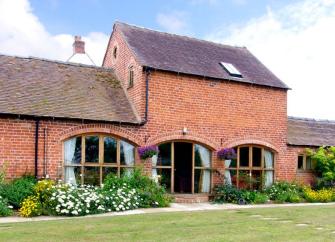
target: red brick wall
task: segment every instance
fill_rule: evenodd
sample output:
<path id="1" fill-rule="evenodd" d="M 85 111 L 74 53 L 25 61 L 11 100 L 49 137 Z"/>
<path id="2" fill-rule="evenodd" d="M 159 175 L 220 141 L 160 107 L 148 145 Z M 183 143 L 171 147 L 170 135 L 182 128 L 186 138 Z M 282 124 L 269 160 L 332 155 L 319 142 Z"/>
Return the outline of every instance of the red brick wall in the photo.
<path id="1" fill-rule="evenodd" d="M 288 152 L 287 152 L 290 158 L 290 159 L 294 165 L 294 179 L 299 183 L 307 184 L 311 184 L 315 183 L 315 179 L 316 179 L 315 173 L 311 172 L 312 171 L 298 170 L 297 167 L 298 159 L 298 155 L 303 154 L 305 154 L 305 151 L 306 147 L 296 146 L 288 146 Z"/>
<path id="2" fill-rule="evenodd" d="M 150 73 L 149 88 L 149 121 L 143 126 L 124 126 L 109 124 L 84 124 L 77 122 L 41 121 L 40 128 L 39 151 L 39 174 L 42 174 L 43 150 L 43 129 L 48 126 L 48 158 L 50 175 L 55 179 L 62 164 L 62 141 L 74 135 L 93 132 L 106 133 L 122 137 L 139 146 L 155 144 L 173 140 L 186 140 L 200 143 L 215 151 L 227 147 L 243 144 L 260 144 L 273 149 L 276 153 L 275 174 L 277 179 L 293 180 L 296 176 L 296 160 L 294 150 L 287 147 L 286 143 L 287 129 L 287 92 L 284 90 L 226 81 L 221 81 L 157 71 Z M 0 119 L 0 135 L 3 146 L 1 146 L 0 162 L 6 161 L 10 162 L 9 173 L 10 178 L 26 172 L 32 172 L 34 164 L 34 121 L 7 119 Z M 145 107 L 145 76 L 141 67 L 118 31 L 114 30 L 103 66 L 112 67 L 122 82 L 134 107 L 143 119 Z M 135 71 L 134 87 L 127 90 L 128 68 L 131 64 Z M 214 151 L 212 157 L 213 167 L 223 170 L 223 162 L 217 160 Z M 117 59 L 112 56 L 114 45 L 118 48 Z M 185 126 L 189 132 L 184 136 L 181 131 Z M 218 177 L 214 177 L 214 181 L 219 181 Z"/>
<path id="3" fill-rule="evenodd" d="M 142 119 L 144 118 L 145 106 L 145 82 L 141 81 L 145 78 L 141 67 L 130 49 L 127 44 L 122 37 L 121 33 L 115 29 L 114 29 L 110 40 L 108 46 L 103 64 L 104 67 L 111 67 L 114 69 L 117 76 L 121 81 L 124 89 L 127 90 L 128 95 L 134 105 L 135 108 Z M 134 84 L 132 88 L 128 88 L 129 69 L 132 65 L 134 72 Z M 113 52 L 113 51 L 116 46 L 117 50 L 117 57 L 114 59 Z"/>

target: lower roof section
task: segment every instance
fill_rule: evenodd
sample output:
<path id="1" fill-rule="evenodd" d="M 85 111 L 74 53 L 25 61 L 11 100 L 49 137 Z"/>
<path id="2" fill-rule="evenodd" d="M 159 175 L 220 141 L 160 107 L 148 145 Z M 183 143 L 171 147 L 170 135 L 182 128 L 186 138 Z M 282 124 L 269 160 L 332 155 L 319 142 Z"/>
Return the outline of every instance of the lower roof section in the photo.
<path id="1" fill-rule="evenodd" d="M 127 97 L 125 92 L 115 75 L 112 69 L 98 67 L 86 65 L 68 63 L 35 58 L 28 58 L 0 55 L 0 114 L 15 114 L 40 117 L 65 118 L 114 122 L 139 123 L 137 116 Z"/>
<path id="2" fill-rule="evenodd" d="M 321 120 L 309 119 L 292 117 L 288 117 L 288 141 L 287 141 L 289 145 L 306 146 L 335 146 L 335 121 Z"/>

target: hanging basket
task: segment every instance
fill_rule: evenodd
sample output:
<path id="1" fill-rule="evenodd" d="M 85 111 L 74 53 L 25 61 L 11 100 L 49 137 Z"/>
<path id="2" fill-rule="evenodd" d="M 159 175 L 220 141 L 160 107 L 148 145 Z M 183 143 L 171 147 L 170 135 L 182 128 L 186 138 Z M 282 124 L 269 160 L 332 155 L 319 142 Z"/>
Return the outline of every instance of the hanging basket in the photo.
<path id="1" fill-rule="evenodd" d="M 138 153 L 141 159 L 144 160 L 150 158 L 151 158 L 155 155 L 157 155 L 159 150 L 158 147 L 159 146 L 153 145 L 151 146 L 139 147 L 138 149 Z"/>

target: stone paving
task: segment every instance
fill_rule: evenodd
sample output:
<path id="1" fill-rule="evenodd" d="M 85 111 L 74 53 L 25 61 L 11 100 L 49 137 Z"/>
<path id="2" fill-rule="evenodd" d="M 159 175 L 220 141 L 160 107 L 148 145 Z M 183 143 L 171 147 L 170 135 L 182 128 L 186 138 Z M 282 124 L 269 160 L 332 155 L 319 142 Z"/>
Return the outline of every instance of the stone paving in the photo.
<path id="1" fill-rule="evenodd" d="M 287 207 L 315 206 L 328 206 L 335 205 L 335 203 L 308 203 L 286 204 L 272 204 L 250 205 L 222 204 L 204 203 L 196 203 L 186 204 L 176 203 L 172 203 L 170 207 L 164 208 L 155 208 L 139 209 L 121 212 L 113 212 L 101 214 L 84 216 L 82 217 L 64 217 L 46 216 L 42 216 L 30 218 L 26 218 L 15 216 L 0 218 L 0 224 L 9 223 L 23 222 L 42 221 L 61 220 L 70 219 L 80 219 L 90 217 L 99 217 L 122 216 L 140 214 L 160 213 L 171 212 L 185 212 L 194 211 L 217 210 L 230 210 L 239 209 L 262 208 Z M 276 220 L 276 218 L 263 218 L 260 214 L 258 219 L 272 220 Z M 256 215 L 251 215 L 255 216 L 256 219 Z"/>

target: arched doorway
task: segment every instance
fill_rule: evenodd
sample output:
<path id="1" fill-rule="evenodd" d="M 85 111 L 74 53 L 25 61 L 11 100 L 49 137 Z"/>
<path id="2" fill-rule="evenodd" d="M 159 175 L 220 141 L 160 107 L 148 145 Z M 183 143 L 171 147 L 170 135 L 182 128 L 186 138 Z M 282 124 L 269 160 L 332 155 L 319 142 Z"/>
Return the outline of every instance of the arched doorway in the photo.
<path id="1" fill-rule="evenodd" d="M 180 141 L 174 141 L 172 142 L 164 143 L 159 145 L 159 152 L 158 156 L 153 163 L 152 175 L 159 177 L 160 183 L 166 187 L 169 192 L 174 193 L 209 193 L 211 189 L 211 168 L 212 164 L 211 159 L 211 151 L 202 145 L 190 142 Z"/>

